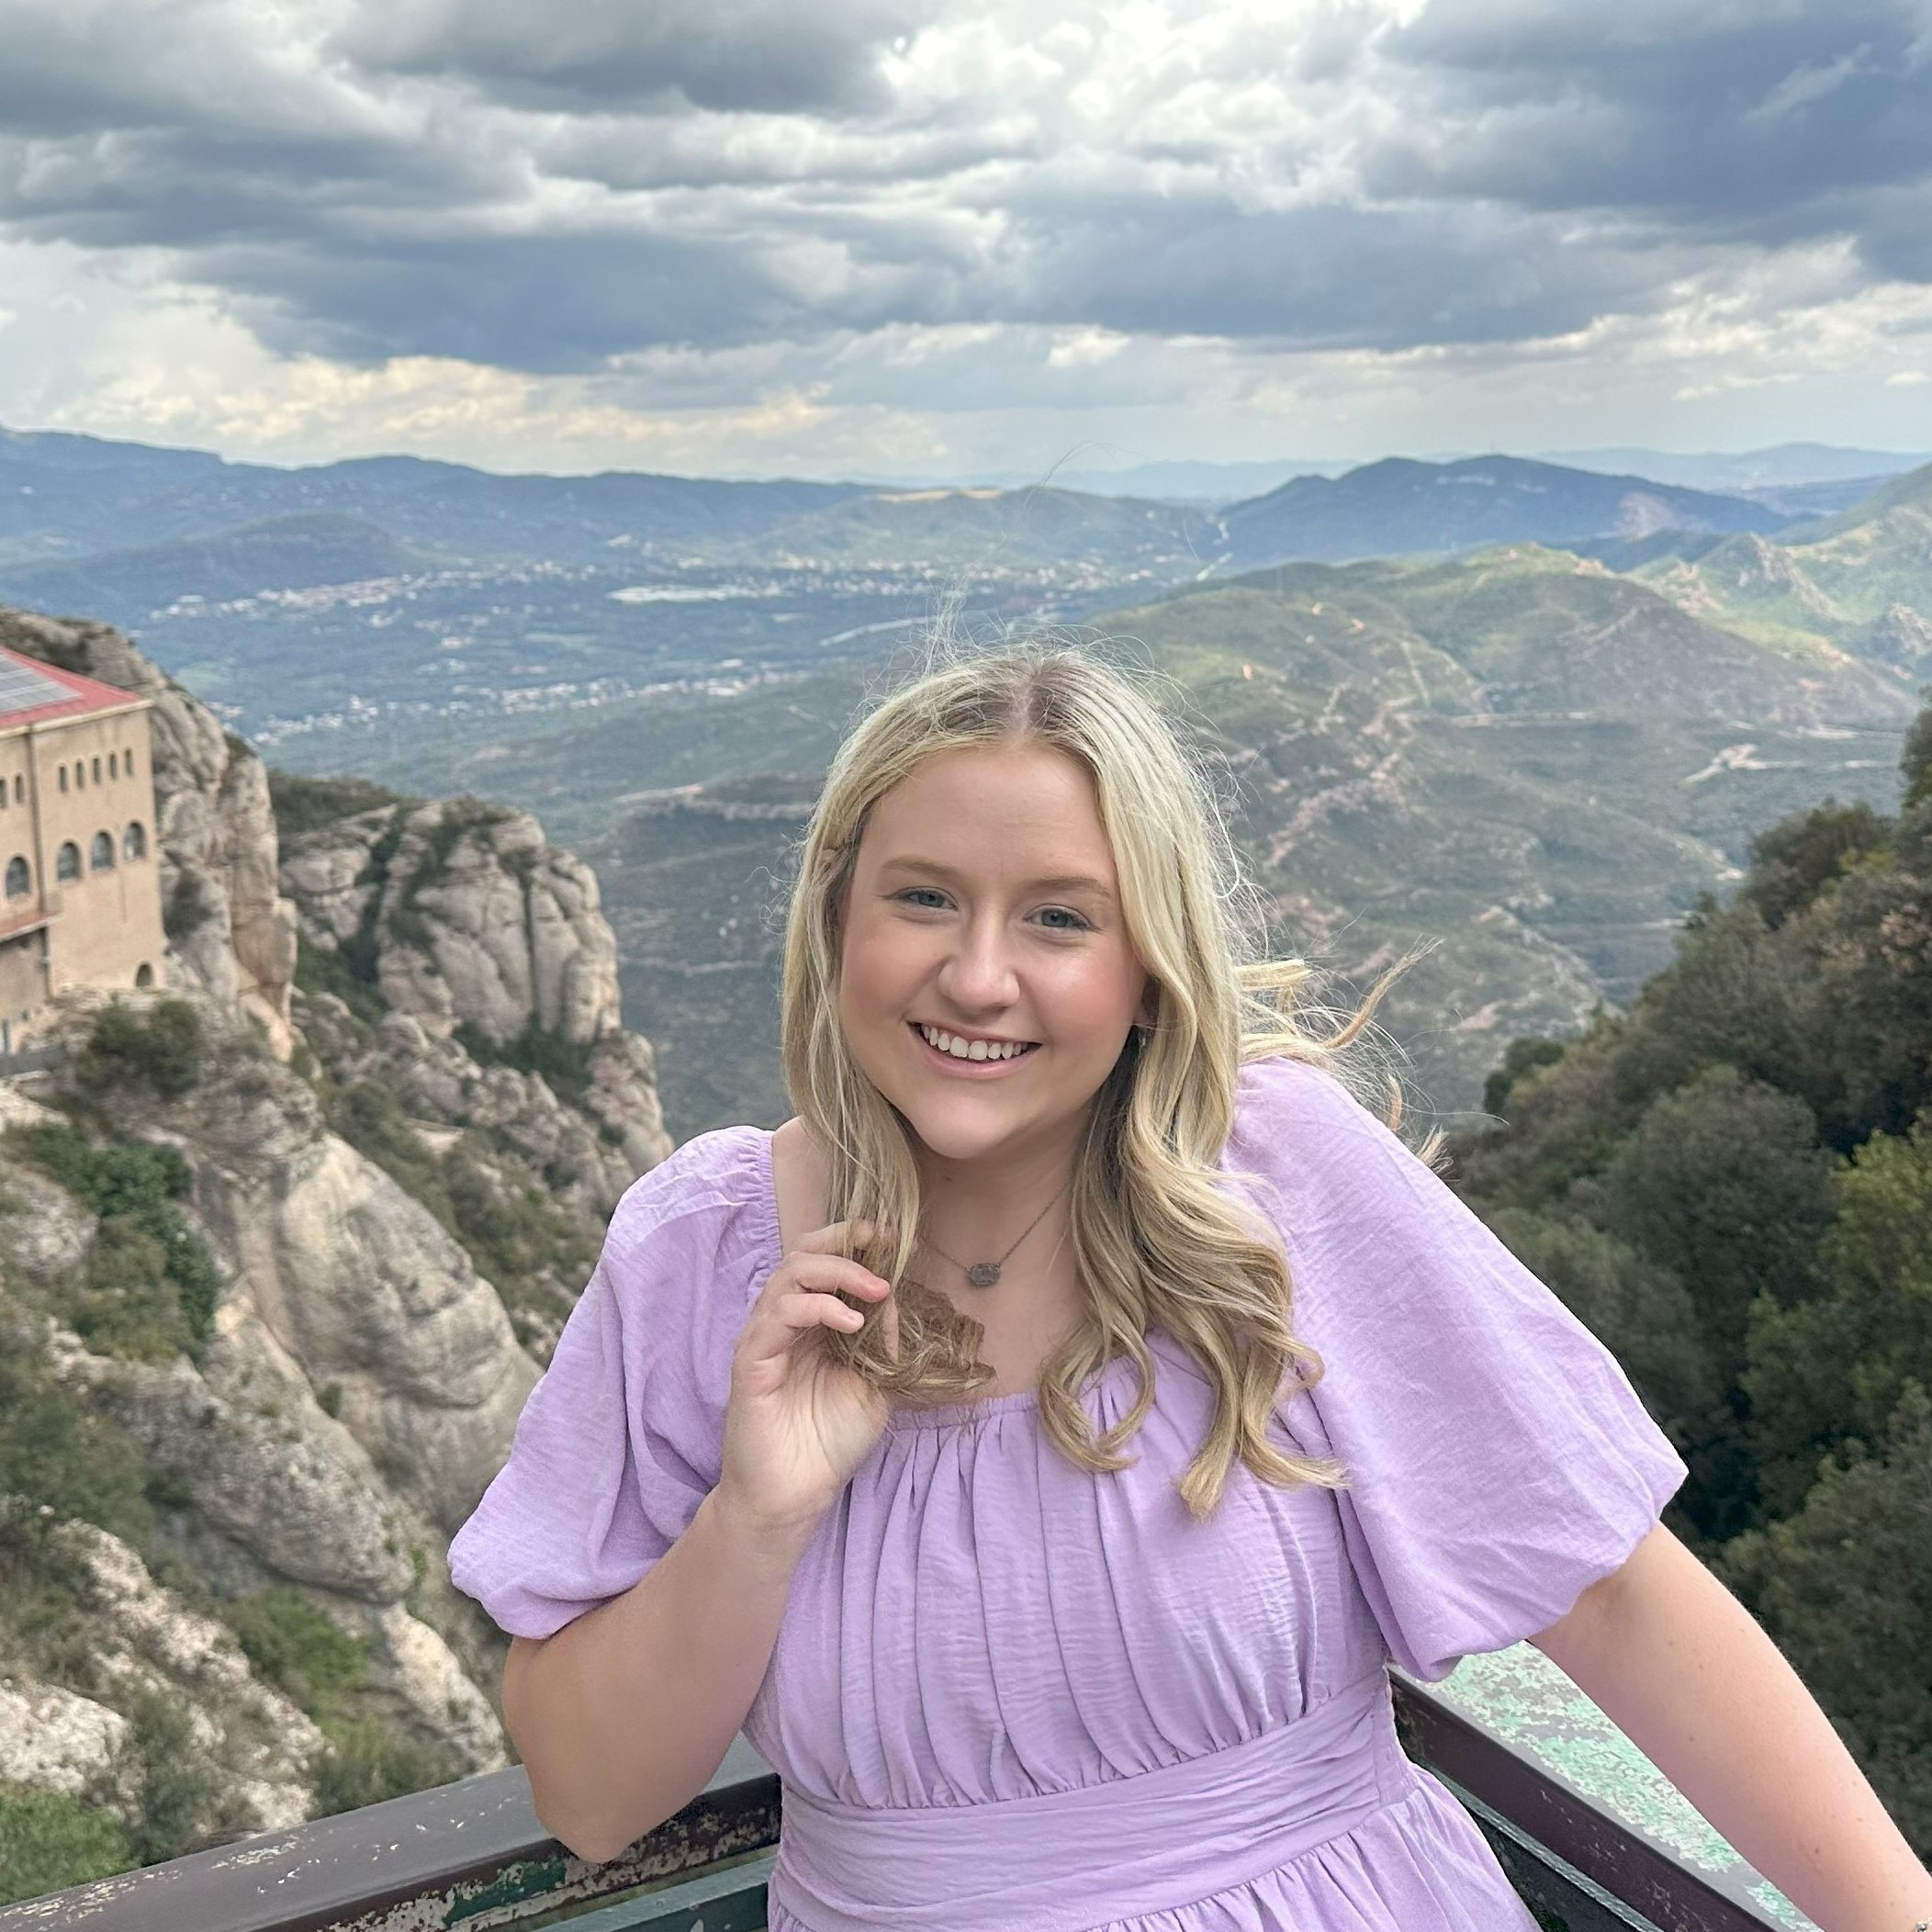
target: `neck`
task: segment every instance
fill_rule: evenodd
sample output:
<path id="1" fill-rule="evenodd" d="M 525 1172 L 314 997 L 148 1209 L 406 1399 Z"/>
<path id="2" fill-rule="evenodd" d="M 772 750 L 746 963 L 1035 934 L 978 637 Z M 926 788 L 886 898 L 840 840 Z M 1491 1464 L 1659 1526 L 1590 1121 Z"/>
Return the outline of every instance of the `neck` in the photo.
<path id="1" fill-rule="evenodd" d="M 1078 1133 L 1061 1138 L 1054 1146 L 1034 1145 L 1001 1150 L 970 1162 L 946 1161 L 923 1149 L 916 1155 L 922 1191 L 922 1226 L 940 1245 L 965 1262 L 993 1258 L 1068 1187 L 1084 1124 Z M 1063 1219 L 1058 1210 L 1047 1214 L 1038 1231 L 1039 1237 L 1056 1233 Z"/>

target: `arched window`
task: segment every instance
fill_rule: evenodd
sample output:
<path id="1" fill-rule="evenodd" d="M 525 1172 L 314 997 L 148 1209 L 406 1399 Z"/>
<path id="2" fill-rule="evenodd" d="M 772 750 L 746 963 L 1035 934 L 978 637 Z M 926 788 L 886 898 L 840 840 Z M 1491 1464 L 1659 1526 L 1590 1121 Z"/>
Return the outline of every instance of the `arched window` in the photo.
<path id="1" fill-rule="evenodd" d="M 109 753 L 108 763 L 108 775 L 111 780 L 118 778 L 119 769 L 119 755 L 117 751 Z"/>
<path id="2" fill-rule="evenodd" d="M 69 789 L 69 774 L 67 766 L 63 763 L 58 767 L 58 788 L 61 792 L 66 792 Z"/>
<path id="3" fill-rule="evenodd" d="M 31 890 L 31 871 L 28 859 L 21 856 L 15 856 L 8 861 L 5 875 L 5 894 L 9 899 L 26 896 Z"/>
<path id="4" fill-rule="evenodd" d="M 137 969 L 134 983 L 136 990 L 147 990 L 154 984 L 153 969 L 150 963 L 142 962 Z"/>
<path id="5" fill-rule="evenodd" d="M 93 781 L 97 785 L 101 782 L 102 775 L 102 761 L 99 756 L 95 756 L 92 760 L 92 774 Z"/>
<path id="6" fill-rule="evenodd" d="M 95 834 L 90 848 L 90 865 L 93 870 L 111 869 L 116 864 L 114 838 L 111 833 L 104 830 Z"/>
<path id="7" fill-rule="evenodd" d="M 80 852 L 77 845 L 70 839 L 59 848 L 56 865 L 57 880 L 64 882 L 80 879 L 82 871 Z"/>
<path id="8" fill-rule="evenodd" d="M 123 835 L 123 853 L 125 858 L 130 860 L 143 859 L 146 854 L 146 838 L 144 829 L 140 823 L 137 821 L 128 823 Z"/>
<path id="9" fill-rule="evenodd" d="M 134 775 L 135 769 L 134 755 L 131 750 L 125 754 L 124 765 L 126 775 L 130 778 Z"/>
<path id="10" fill-rule="evenodd" d="M 15 803 L 19 803 L 25 802 L 25 781 L 24 774 L 16 774 L 13 782 Z"/>

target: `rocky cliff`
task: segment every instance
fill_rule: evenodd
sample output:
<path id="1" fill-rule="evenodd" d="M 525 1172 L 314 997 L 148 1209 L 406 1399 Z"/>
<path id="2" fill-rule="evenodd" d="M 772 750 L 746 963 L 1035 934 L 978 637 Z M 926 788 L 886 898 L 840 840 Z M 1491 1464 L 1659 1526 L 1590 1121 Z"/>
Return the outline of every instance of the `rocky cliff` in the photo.
<path id="1" fill-rule="evenodd" d="M 268 776 L 257 756 L 110 630 L 0 612 L 0 641 L 153 698 L 157 814 L 172 950 L 166 990 L 127 997 L 65 995 L 52 1022 L 64 1063 L 0 1090 L 0 1567 L 26 1580 L 0 1598 L 0 1822 L 51 1805 L 74 1850 L 50 1884 L 503 1762 L 504 1740 L 489 1696 L 501 1653 L 481 1616 L 447 1588 L 444 1546 L 494 1471 L 622 1189 L 667 1151 L 648 1046 L 621 1026 L 613 943 L 587 867 L 546 843 L 535 820 L 466 800 L 427 803 Z"/>

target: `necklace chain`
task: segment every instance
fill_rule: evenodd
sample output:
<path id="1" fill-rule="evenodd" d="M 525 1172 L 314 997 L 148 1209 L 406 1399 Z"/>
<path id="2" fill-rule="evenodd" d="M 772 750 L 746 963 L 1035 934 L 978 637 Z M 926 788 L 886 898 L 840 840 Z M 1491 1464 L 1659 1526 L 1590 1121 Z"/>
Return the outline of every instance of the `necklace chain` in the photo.
<path id="1" fill-rule="evenodd" d="M 927 1246 L 941 1258 L 961 1272 L 969 1285 L 975 1287 L 990 1287 L 999 1281 L 1003 1268 L 1018 1248 L 1067 1191 L 1071 1185 L 1071 1178 L 1049 1201 L 1002 1256 L 995 1261 L 982 1261 L 970 1265 L 960 1262 L 941 1248 L 927 1236 L 921 1237 Z"/>

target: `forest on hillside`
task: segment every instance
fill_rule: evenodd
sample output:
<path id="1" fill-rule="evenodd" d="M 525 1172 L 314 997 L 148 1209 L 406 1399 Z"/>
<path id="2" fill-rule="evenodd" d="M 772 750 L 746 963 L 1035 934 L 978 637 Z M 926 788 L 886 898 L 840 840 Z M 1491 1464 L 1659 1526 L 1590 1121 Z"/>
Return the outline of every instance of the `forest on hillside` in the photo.
<path id="1" fill-rule="evenodd" d="M 1623 1013 L 1601 1012 L 1581 1038 L 1516 1040 L 1488 1084 L 1485 1107 L 1505 1125 L 1455 1145 L 1451 1179 L 1499 1234 L 1615 1353 L 1691 1472 L 1668 1519 L 1745 1601 L 1813 1689 L 1921 1855 L 1932 1853 L 1932 707 L 1907 736 L 1898 814 L 1829 801 L 1760 835 L 1747 879 L 1729 904 L 1705 900 L 1684 928 L 1675 959 Z"/>

